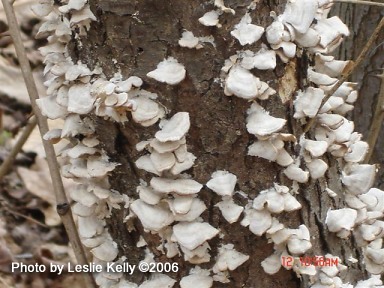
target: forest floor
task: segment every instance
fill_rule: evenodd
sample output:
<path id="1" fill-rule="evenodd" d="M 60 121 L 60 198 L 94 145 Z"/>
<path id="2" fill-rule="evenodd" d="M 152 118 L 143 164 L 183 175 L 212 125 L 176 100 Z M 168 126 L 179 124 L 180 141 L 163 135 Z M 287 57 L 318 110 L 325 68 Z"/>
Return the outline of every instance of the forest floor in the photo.
<path id="1" fill-rule="evenodd" d="M 41 288 L 45 287 L 58 288 L 63 287 L 80 288 L 83 281 L 79 281 L 80 274 L 65 272 L 61 274 L 48 272 L 50 263 L 65 265 L 76 262 L 72 250 L 69 246 L 67 236 L 55 209 L 55 200 L 53 191 L 38 129 L 35 128 L 7 174 L 0 181 L 0 288 Z M 29 104 L 28 96 L 14 50 L 11 38 L 8 33 L 7 22 L 0 3 L 0 164 L 6 159 L 31 116 L 31 108 Z M 26 0 L 18 0 L 15 4 L 15 10 L 19 20 L 23 38 L 30 62 L 34 72 L 39 92 L 44 96 L 43 79 L 43 68 L 42 59 L 37 49 L 44 44 L 44 41 L 33 39 L 40 25 L 40 20 L 32 13 L 30 6 L 36 1 Z M 47 272 L 33 273 L 22 273 L 19 268 L 12 271 L 12 262 L 15 266 L 19 263 L 45 266 Z M 65 186 L 69 188 L 74 184 L 66 181 Z"/>

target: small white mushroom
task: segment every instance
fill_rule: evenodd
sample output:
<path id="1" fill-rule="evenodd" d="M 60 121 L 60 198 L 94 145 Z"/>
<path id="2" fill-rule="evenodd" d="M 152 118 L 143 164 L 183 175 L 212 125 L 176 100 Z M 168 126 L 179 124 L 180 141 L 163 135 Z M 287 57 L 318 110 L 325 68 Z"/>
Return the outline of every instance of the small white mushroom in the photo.
<path id="1" fill-rule="evenodd" d="M 349 208 L 341 208 L 343 209 L 332 210 L 328 210 L 325 222 L 330 232 L 350 231 L 354 227 L 357 216 L 357 211 L 353 209 Z"/>
<path id="2" fill-rule="evenodd" d="M 90 176 L 93 177 L 104 177 L 109 172 L 113 171 L 116 166 L 120 164 L 112 162 L 109 161 L 107 156 L 105 155 L 103 156 L 89 156 L 87 159 L 87 170 Z"/>
<path id="3" fill-rule="evenodd" d="M 265 259 L 261 262 L 261 266 L 263 267 L 264 272 L 270 275 L 272 275 L 278 272 L 280 269 L 282 265 L 281 262 L 281 258 L 280 253 L 274 252 L 274 253 Z"/>
<path id="4" fill-rule="evenodd" d="M 244 207 L 235 204 L 232 198 L 230 198 L 222 201 L 216 204 L 215 206 L 219 208 L 224 218 L 231 224 L 236 222 L 239 218 L 241 214 L 244 210 Z"/>
<path id="5" fill-rule="evenodd" d="M 67 156 L 71 157 L 72 158 L 78 158 L 84 155 L 91 155 L 95 154 L 98 150 L 94 148 L 88 147 L 84 145 L 81 143 L 80 143 L 75 146 L 67 151 Z"/>
<path id="6" fill-rule="evenodd" d="M 36 104 L 37 104 L 42 114 L 50 119 L 54 119 L 63 118 L 68 114 L 66 107 L 64 107 L 60 105 L 56 102 L 56 96 L 51 95 L 53 96 L 50 96 L 42 97 L 36 100 Z"/>
<path id="7" fill-rule="evenodd" d="M 349 148 L 347 153 L 344 156 L 344 160 L 348 162 L 360 162 L 364 160 L 366 154 L 367 154 L 369 147 L 368 143 L 363 141 L 355 141 L 357 142 L 351 144 Z"/>
<path id="8" fill-rule="evenodd" d="M 189 212 L 192 206 L 192 205 L 194 198 L 189 196 L 175 196 L 174 199 L 168 199 L 167 201 L 169 205 L 171 210 L 175 215 L 178 214 L 185 214 Z"/>
<path id="9" fill-rule="evenodd" d="M 270 212 L 266 210 L 261 210 L 261 211 L 246 207 L 245 212 L 245 216 L 241 222 L 242 227 L 243 226 L 249 226 L 250 231 L 256 235 L 261 236 L 271 227 L 272 223 L 272 218 Z"/>
<path id="10" fill-rule="evenodd" d="M 341 21 L 339 17 L 334 16 L 332 17 L 318 20 L 316 24 L 313 27 L 319 34 L 321 36 L 320 45 L 325 48 L 329 48 L 327 52 L 331 52 L 333 47 L 332 44 L 336 43 L 340 40 L 342 36 L 349 36 L 349 30 L 347 26 Z"/>
<path id="11" fill-rule="evenodd" d="M 193 198 L 191 206 L 189 211 L 185 214 L 176 214 L 175 217 L 175 221 L 180 221 L 178 222 L 185 221 L 190 222 L 196 220 L 207 208 L 204 202 L 201 200 L 197 198 Z"/>
<path id="12" fill-rule="evenodd" d="M 384 212 L 384 191 L 381 190 L 376 188 L 372 188 L 366 193 L 358 196 L 367 206 L 368 209 L 372 211 L 379 211 Z"/>
<path id="13" fill-rule="evenodd" d="M 260 105 L 254 102 L 248 110 L 248 116 L 246 120 L 247 123 L 246 127 L 248 132 L 257 136 L 265 136 L 277 132 L 282 129 L 286 122 L 286 120 L 281 118 L 277 118 L 269 115 Z"/>
<path id="14" fill-rule="evenodd" d="M 175 164 L 176 160 L 176 159 L 173 153 L 169 152 L 165 153 L 159 153 L 155 151 L 153 151 L 150 156 L 151 162 L 152 160 L 153 165 L 157 171 L 162 172 L 162 171 L 170 169 Z"/>
<path id="15" fill-rule="evenodd" d="M 336 114 L 331 114 L 325 113 L 323 114 L 319 114 L 317 118 L 318 119 L 319 123 L 330 128 L 331 129 L 336 129 L 343 125 L 345 119 L 343 116 Z"/>
<path id="16" fill-rule="evenodd" d="M 269 189 L 261 191 L 259 195 L 254 199 L 252 207 L 257 210 L 263 210 L 265 207 L 269 212 L 274 213 L 281 213 L 284 209 L 284 199 L 282 195 L 280 193 L 276 192 L 274 188 Z"/>
<path id="17" fill-rule="evenodd" d="M 291 212 L 289 211 L 294 211 L 300 209 L 301 209 L 302 206 L 298 200 L 293 196 L 289 193 L 285 193 L 284 195 L 283 193 L 284 203 L 284 211 Z"/>
<path id="18" fill-rule="evenodd" d="M 173 232 L 172 239 L 180 244 L 190 250 L 194 249 L 201 245 L 208 240 L 216 236 L 220 232 L 218 230 L 207 223 L 191 222 L 182 222 L 173 226 Z"/>
<path id="19" fill-rule="evenodd" d="M 177 141 L 172 141 L 160 142 L 160 141 L 156 139 L 152 139 L 151 141 L 148 141 L 150 146 L 159 153 L 165 153 L 175 151 L 181 144 L 185 144 L 185 138 L 183 138 Z M 140 151 L 143 149 L 139 150 L 138 148 L 138 151 Z M 146 143 L 145 146 L 147 145 Z"/>
<path id="20" fill-rule="evenodd" d="M 77 189 L 71 189 L 70 192 L 71 199 L 87 207 L 90 207 L 98 202 L 99 199 L 92 193 L 87 191 L 86 186 L 84 185 L 79 185 L 75 188 Z"/>
<path id="21" fill-rule="evenodd" d="M 212 287 L 213 283 L 213 279 L 211 276 L 207 275 L 194 274 L 190 274 L 190 275 L 183 277 L 180 281 L 180 287 L 183 288 L 196 288 L 196 285 L 198 282 L 199 288 L 208 288 Z"/>
<path id="22" fill-rule="evenodd" d="M 104 230 L 105 221 L 99 219 L 95 216 L 93 215 L 89 217 L 78 217 L 78 221 L 77 222 L 80 236 L 86 238 L 90 238 L 96 235 L 101 234 Z"/>
<path id="23" fill-rule="evenodd" d="M 223 245 L 219 248 L 219 252 L 217 257 L 216 262 L 213 268 L 213 272 L 216 273 L 220 271 L 224 271 L 228 270 L 233 271 L 249 259 L 249 256 L 239 252 L 234 249 L 234 245 L 232 244 L 225 244 L 227 245 Z"/>
<path id="24" fill-rule="evenodd" d="M 259 78 L 255 77 L 250 71 L 244 68 L 239 65 L 234 65 L 231 69 L 225 81 L 225 86 L 224 91 L 225 95 L 229 96 L 234 95 L 241 98 L 248 100 L 254 99 L 258 96 L 261 85 Z"/>
<path id="25" fill-rule="evenodd" d="M 166 124 L 163 124 L 162 129 L 155 134 L 156 139 L 160 141 L 161 142 L 173 141 L 177 141 L 183 138 L 184 136 L 188 131 L 190 127 L 189 113 L 187 112 L 179 112 L 172 116 L 172 118 L 164 122 Z"/>
<path id="26" fill-rule="evenodd" d="M 199 192 L 202 188 L 204 186 L 194 180 L 190 179 L 171 179 L 155 177 L 151 179 L 150 184 L 154 189 L 156 191 L 160 193 L 165 193 L 165 194 L 174 192 L 180 195 L 186 195 L 195 194 Z"/>
<path id="27" fill-rule="evenodd" d="M 315 117 L 320 107 L 322 99 L 324 98 L 324 91 L 321 89 L 312 87 L 308 87 L 304 92 L 300 90 L 297 95 L 296 100 L 295 98 L 294 105 L 295 109 L 294 118 L 298 119 L 303 118 L 307 116 L 311 118 Z"/>
<path id="28" fill-rule="evenodd" d="M 255 54 L 249 50 L 245 51 L 241 61 L 241 66 L 249 70 L 255 68 L 262 70 L 274 69 L 276 66 L 276 52 L 273 50 L 269 50 L 266 46 L 262 46 L 262 48 Z"/>
<path id="29" fill-rule="evenodd" d="M 136 123 L 141 123 L 150 120 L 154 118 L 159 114 L 161 107 L 154 101 L 146 97 L 135 97 L 134 100 L 137 106 L 136 109 L 135 109 L 131 112 L 132 118 Z"/>
<path id="30" fill-rule="evenodd" d="M 133 86 L 136 87 L 141 87 L 142 83 L 143 85 L 143 80 L 140 78 L 136 76 L 132 76 L 127 79 L 123 81 L 118 81 L 120 82 L 116 83 L 115 89 L 115 92 L 121 93 L 122 92 L 127 92 L 131 90 Z"/>
<path id="31" fill-rule="evenodd" d="M 170 210 L 164 206 L 158 205 L 152 206 L 139 199 L 133 202 L 130 206 L 130 208 L 137 216 L 140 220 L 144 228 L 151 231 L 158 231 L 165 227 L 169 225 L 174 221 L 174 217 Z"/>
<path id="32" fill-rule="evenodd" d="M 150 279 L 143 282 L 138 288 L 160 288 L 158 287 L 167 288 L 172 288 L 176 282 L 175 280 L 168 276 L 164 274 L 156 273 L 152 274 Z"/>
<path id="33" fill-rule="evenodd" d="M 224 12 L 226 13 L 230 13 L 234 15 L 235 15 L 235 11 L 233 9 L 229 8 L 224 5 L 224 0 L 215 0 L 214 5 L 219 8 Z"/>
<path id="34" fill-rule="evenodd" d="M 54 144 L 58 143 L 61 139 L 62 129 L 52 129 L 45 134 L 44 133 L 43 139 L 47 141 L 49 141 L 53 144 Z"/>
<path id="35" fill-rule="evenodd" d="M 327 163 L 320 159 L 314 159 L 311 161 L 306 163 L 306 165 L 309 171 L 310 175 L 312 179 L 318 179 L 324 176 L 325 172 L 327 171 L 328 167 Z"/>
<path id="36" fill-rule="evenodd" d="M 297 0 L 295 1 L 288 1 L 283 14 L 280 17 L 283 23 L 288 23 L 293 26 L 294 30 L 298 32 L 303 33 L 307 32 L 307 31 L 315 18 L 316 13 L 318 6 L 318 2 L 314 0 Z"/>
<path id="37" fill-rule="evenodd" d="M 182 162 L 176 161 L 175 165 L 172 167 L 170 171 L 172 175 L 177 175 L 184 171 L 189 169 L 193 166 L 196 159 L 196 156 L 189 152 L 187 152 L 186 159 Z"/>
<path id="38" fill-rule="evenodd" d="M 90 135 L 94 133 L 95 132 L 95 128 L 93 122 L 88 118 L 81 119 L 79 114 L 71 114 L 66 117 L 62 131 L 61 138 L 69 137 L 73 137 L 79 135 L 79 134 L 86 135 Z"/>
<path id="39" fill-rule="evenodd" d="M 199 38 L 195 37 L 193 33 L 190 31 L 185 31 L 182 33 L 182 37 L 178 42 L 181 47 L 194 48 L 199 44 Z"/>
<path id="40" fill-rule="evenodd" d="M 283 172 L 289 179 L 296 181 L 300 183 L 304 183 L 308 182 L 309 174 L 309 172 L 307 171 L 302 170 L 301 168 L 294 164 L 292 164 L 288 166 Z"/>
<path id="41" fill-rule="evenodd" d="M 319 86 L 323 85 L 328 86 L 335 84 L 337 82 L 337 78 L 333 78 L 325 74 L 316 72 L 312 68 L 308 68 L 308 79 L 313 83 Z"/>
<path id="42" fill-rule="evenodd" d="M 342 182 L 346 187 L 349 192 L 355 195 L 366 193 L 372 186 L 374 182 L 376 171 L 376 166 L 367 164 L 354 164 L 348 167 L 342 172 L 342 176 L 341 178 Z"/>
<path id="43" fill-rule="evenodd" d="M 137 168 L 141 169 L 159 176 L 161 175 L 161 172 L 156 169 L 151 159 L 150 155 L 144 155 L 139 158 L 139 159 L 135 161 L 135 164 Z"/>
<path id="44" fill-rule="evenodd" d="M 181 245 L 179 245 L 181 250 L 184 254 L 184 260 L 187 261 L 192 264 L 199 264 L 206 263 L 210 261 L 210 255 L 208 251 L 210 248 L 208 242 L 204 242 L 204 243 L 196 248 L 197 249 L 190 250 L 185 247 Z"/>
<path id="45" fill-rule="evenodd" d="M 201 17 L 198 20 L 199 22 L 205 26 L 214 26 L 221 27 L 221 25 L 219 23 L 219 13 L 216 11 L 213 10 L 206 13 Z"/>
<path id="46" fill-rule="evenodd" d="M 237 179 L 236 175 L 233 174 L 227 171 L 218 170 L 211 174 L 211 180 L 208 181 L 206 185 L 209 188 L 221 196 L 232 196 L 233 194 Z"/>
<path id="47" fill-rule="evenodd" d="M 108 262 L 112 261 L 116 258 L 118 254 L 118 250 L 117 243 L 115 242 L 111 239 L 105 239 L 101 245 L 100 245 L 90 250 L 90 251 L 97 259 Z"/>
<path id="48" fill-rule="evenodd" d="M 287 247 L 289 251 L 293 254 L 298 255 L 304 254 L 307 251 L 312 247 L 312 245 L 310 241 L 310 234 L 308 229 L 304 224 L 300 225 L 298 229 L 295 229 L 289 238 L 287 242 Z"/>
<path id="49" fill-rule="evenodd" d="M 231 31 L 231 35 L 237 39 L 240 43 L 241 45 L 252 44 L 260 39 L 263 33 L 264 33 L 264 29 L 263 27 L 252 24 L 251 23 L 252 19 L 249 13 L 246 13 L 237 25 L 235 25 L 235 30 Z"/>
<path id="50" fill-rule="evenodd" d="M 329 75 L 331 77 L 339 77 L 344 70 L 351 65 L 351 61 L 347 61 L 335 60 L 333 56 L 328 55 L 324 55 L 320 53 L 317 53 L 315 57 L 315 67 L 316 71 Z"/>
<path id="51" fill-rule="evenodd" d="M 93 108 L 94 103 L 96 99 L 95 97 L 91 95 L 90 91 L 91 85 L 89 84 L 74 84 L 69 88 L 68 93 L 68 111 L 71 112 L 79 114 L 88 114 Z"/>
<path id="52" fill-rule="evenodd" d="M 138 186 L 136 189 L 139 194 L 140 199 L 146 203 L 150 205 L 155 205 L 159 203 L 161 199 L 161 195 L 155 192 L 151 187 L 145 186 Z"/>
<path id="53" fill-rule="evenodd" d="M 172 85 L 175 85 L 179 83 L 184 79 L 186 75 L 186 71 L 183 65 L 179 63 L 176 59 L 172 57 L 169 57 L 158 64 L 156 69 L 148 73 L 147 72 L 147 76 L 156 80 L 160 82 L 165 83 Z"/>
<path id="54" fill-rule="evenodd" d="M 88 217 L 92 216 L 95 212 L 95 206 L 89 207 L 83 205 L 79 203 L 77 203 L 73 206 L 72 210 L 75 215 L 84 217 Z"/>
<path id="55" fill-rule="evenodd" d="M 312 157 L 319 157 L 323 155 L 327 150 L 328 146 L 328 143 L 325 141 L 316 141 L 308 139 L 306 139 L 305 140 L 304 135 L 300 138 L 300 140 L 302 147 L 310 153 Z"/>

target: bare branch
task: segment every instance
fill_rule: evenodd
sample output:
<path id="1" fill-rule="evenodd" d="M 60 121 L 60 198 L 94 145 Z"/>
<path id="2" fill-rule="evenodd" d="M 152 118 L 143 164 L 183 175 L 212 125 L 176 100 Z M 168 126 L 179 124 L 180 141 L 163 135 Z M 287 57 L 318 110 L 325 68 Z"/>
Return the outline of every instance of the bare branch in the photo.
<path id="1" fill-rule="evenodd" d="M 21 136 L 19 138 L 8 156 L 4 161 L 0 167 L 0 180 L 7 174 L 14 162 L 18 153 L 20 152 L 23 146 L 29 137 L 31 133 L 35 127 L 37 123 L 37 120 L 35 116 L 32 116 L 28 123 L 22 132 Z"/>
<path id="2" fill-rule="evenodd" d="M 344 72 L 339 80 L 333 87 L 333 88 L 326 93 L 324 98 L 323 98 L 322 102 L 318 111 L 320 111 L 322 107 L 328 100 L 336 91 L 348 78 L 354 71 L 357 67 L 363 60 L 367 54 L 369 49 L 374 42 L 377 38 L 379 34 L 379 33 L 384 26 L 384 18 L 382 18 L 380 22 L 376 28 L 375 29 L 367 43 L 365 45 L 355 62 L 351 65 L 351 67 Z M 315 122 L 316 116 L 312 118 L 311 118 L 307 124 L 304 129 L 304 132 L 308 132 L 314 123 Z"/>
<path id="3" fill-rule="evenodd" d="M 31 102 L 32 108 L 36 116 L 41 135 L 46 156 L 56 197 L 57 207 L 69 206 L 63 185 L 54 149 L 52 143 L 43 139 L 43 135 L 49 131 L 47 120 L 41 113 L 35 101 L 39 98 L 38 93 L 31 69 L 20 34 L 19 27 L 13 7 L 9 0 L 2 0 L 5 13 L 8 21 L 9 31 L 12 37 L 15 48 Z M 80 265 L 87 265 L 88 263 L 84 249 L 81 243 L 73 217 L 71 209 L 67 209 L 66 213 L 60 215 L 75 253 L 77 260 Z M 86 287 L 97 287 L 91 273 L 83 273 Z"/>

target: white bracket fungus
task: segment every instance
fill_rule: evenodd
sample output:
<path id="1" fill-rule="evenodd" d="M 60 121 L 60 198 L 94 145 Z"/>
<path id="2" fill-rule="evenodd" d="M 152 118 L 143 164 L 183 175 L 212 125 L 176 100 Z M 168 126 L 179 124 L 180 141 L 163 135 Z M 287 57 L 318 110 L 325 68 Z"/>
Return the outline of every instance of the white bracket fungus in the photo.
<path id="1" fill-rule="evenodd" d="M 349 231 L 351 231 L 355 224 L 355 223 L 357 216 L 357 211 L 353 209 L 349 208 L 344 208 L 340 209 L 334 210 L 329 210 L 326 217 L 325 222 L 330 232 L 337 232 L 339 236 L 340 235 L 344 236 L 346 232 L 348 237 Z"/>
<path id="2" fill-rule="evenodd" d="M 150 279 L 143 282 L 138 288 L 160 288 L 158 287 L 167 288 L 172 288 L 176 282 L 175 280 L 165 274 L 155 273 L 156 274 L 152 274 Z"/>
<path id="3" fill-rule="evenodd" d="M 224 171 L 218 170 L 211 175 L 211 180 L 208 181 L 206 185 L 209 188 L 221 196 L 231 196 L 233 195 L 237 179 L 236 175 L 233 174 L 228 172 L 229 171 Z"/>
<path id="4" fill-rule="evenodd" d="M 225 199 L 222 201 L 216 204 L 215 206 L 219 208 L 224 218 L 231 224 L 236 222 L 239 218 L 241 214 L 244 210 L 244 207 L 235 204 L 232 198 L 228 198 L 230 199 Z"/>
<path id="5" fill-rule="evenodd" d="M 224 0 L 215 0 L 214 5 L 219 8 L 224 12 L 226 13 L 230 13 L 234 15 L 235 15 L 235 10 L 232 9 L 225 6 L 224 4 Z"/>
<path id="6" fill-rule="evenodd" d="M 283 172 L 288 178 L 294 181 L 296 181 L 300 183 L 304 183 L 308 182 L 309 178 L 309 172 L 303 170 L 295 164 L 292 164 L 288 166 Z"/>
<path id="7" fill-rule="evenodd" d="M 319 108 L 320 108 L 321 102 L 325 95 L 323 90 L 318 88 L 309 87 L 304 91 L 299 91 L 294 102 L 295 112 L 293 117 L 297 119 L 303 118 L 307 116 L 311 118 L 315 117 L 318 112 Z"/>
<path id="8" fill-rule="evenodd" d="M 227 245 L 223 245 L 219 248 L 219 252 L 216 261 L 215 265 L 213 267 L 213 272 L 216 273 L 228 270 L 232 271 L 234 270 L 244 263 L 249 259 L 249 256 L 239 252 L 234 249 L 234 245 L 232 244 L 225 244 Z"/>
<path id="9" fill-rule="evenodd" d="M 361 164 L 352 164 L 350 167 L 342 172 L 342 182 L 346 187 L 349 192 L 355 195 L 361 194 L 366 192 L 372 187 L 376 173 L 376 169 L 375 165 Z"/>
<path id="10" fill-rule="evenodd" d="M 220 15 L 217 11 L 213 10 L 206 13 L 201 17 L 198 20 L 199 22 L 205 26 L 217 26 L 219 29 L 221 26 L 221 24 L 219 24 L 219 15 Z"/>
<path id="11" fill-rule="evenodd" d="M 137 216 L 140 220 L 144 228 L 151 231 L 158 231 L 174 222 L 174 217 L 170 210 L 164 205 L 150 205 L 139 199 L 133 202 L 130 206 L 130 208 Z"/>
<path id="12" fill-rule="evenodd" d="M 250 100 L 254 99 L 258 96 L 261 85 L 261 81 L 256 77 L 249 71 L 239 65 L 234 65 L 231 69 L 225 81 L 225 88 L 224 93 L 228 96 L 234 95 L 243 99 Z"/>
<path id="13" fill-rule="evenodd" d="M 247 50 L 243 53 L 241 62 L 241 66 L 249 70 L 255 68 L 262 70 L 264 70 L 275 69 L 276 65 L 276 52 L 273 50 L 268 50 L 268 48 L 267 47 L 263 45 L 261 49 L 256 53 L 254 53 L 251 51 Z"/>
<path id="14" fill-rule="evenodd" d="M 208 240 L 216 236 L 220 232 L 218 230 L 207 223 L 193 222 L 182 222 L 173 226 L 173 233 L 172 238 L 184 247 L 190 250 L 193 250 Z"/>
<path id="15" fill-rule="evenodd" d="M 195 288 L 197 283 L 198 283 L 199 287 L 204 288 L 208 288 L 212 287 L 213 283 L 213 279 L 210 275 L 210 271 L 202 269 L 197 266 L 196 268 L 191 269 L 190 274 L 187 276 L 183 277 L 180 281 L 180 287 L 183 288 Z"/>
<path id="16" fill-rule="evenodd" d="M 252 19 L 248 12 L 247 12 L 236 26 L 235 24 L 235 28 L 232 32 L 231 30 L 231 35 L 237 39 L 240 43 L 241 45 L 252 44 L 259 40 L 264 32 L 264 28 L 263 27 L 252 24 L 251 23 Z"/>
<path id="17" fill-rule="evenodd" d="M 248 132 L 257 136 L 266 136 L 271 134 L 277 132 L 282 129 L 286 122 L 286 120 L 281 118 L 277 118 L 269 115 L 269 113 L 264 110 L 260 105 L 255 102 L 250 107 L 247 112 L 248 116 L 246 120 L 247 124 L 246 125 Z"/>
<path id="18" fill-rule="evenodd" d="M 202 188 L 204 186 L 194 180 L 190 179 L 171 179 L 155 177 L 151 179 L 150 184 L 152 188 L 159 193 L 173 193 L 171 192 L 181 195 L 189 195 L 198 193 Z"/>
<path id="19" fill-rule="evenodd" d="M 179 63 L 176 59 L 172 57 L 169 57 L 158 64 L 156 69 L 148 73 L 147 72 L 147 76 L 156 80 L 160 82 L 165 83 L 172 85 L 175 85 L 179 83 L 184 79 L 186 75 L 186 71 L 183 65 Z"/>
<path id="20" fill-rule="evenodd" d="M 177 141 L 183 138 L 188 131 L 190 127 L 189 113 L 185 112 L 178 112 L 169 120 L 167 120 L 161 123 L 162 129 L 155 134 L 156 139 L 160 141 L 161 142 L 173 141 Z"/>
<path id="21" fill-rule="evenodd" d="M 182 37 L 178 42 L 181 47 L 194 48 L 198 49 L 199 39 L 200 38 L 195 37 L 193 33 L 190 31 L 185 31 L 182 33 Z"/>

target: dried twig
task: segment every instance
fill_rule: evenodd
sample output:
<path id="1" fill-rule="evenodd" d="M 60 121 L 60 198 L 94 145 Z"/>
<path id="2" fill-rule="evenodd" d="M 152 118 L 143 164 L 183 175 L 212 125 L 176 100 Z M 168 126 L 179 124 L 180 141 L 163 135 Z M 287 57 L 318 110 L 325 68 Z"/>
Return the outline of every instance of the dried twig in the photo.
<path id="1" fill-rule="evenodd" d="M 378 6 L 384 7 L 384 3 L 370 1 L 358 0 L 333 0 L 332 2 L 350 3 L 353 4 L 361 4 L 365 5 Z"/>
<path id="2" fill-rule="evenodd" d="M 367 141 L 369 145 L 369 149 L 367 155 L 365 156 L 364 163 L 369 163 L 373 153 L 374 147 L 375 149 L 376 144 L 384 118 L 384 72 L 380 75 L 377 76 L 381 78 L 381 86 L 377 101 L 375 110 L 374 115 L 372 119 L 371 126 L 369 132 Z"/>
<path id="3" fill-rule="evenodd" d="M 7 158 L 4 161 L 0 167 L 0 181 L 7 174 L 14 162 L 18 153 L 20 152 L 23 146 L 29 137 L 31 133 L 35 127 L 37 123 L 37 120 L 35 116 L 32 116 L 28 123 L 22 132 L 21 136 L 20 137 L 15 144 Z"/>
<path id="4" fill-rule="evenodd" d="M 367 43 L 365 45 L 361 52 L 356 60 L 347 71 L 344 72 L 339 80 L 325 95 L 318 111 L 320 111 L 322 107 L 328 100 L 336 91 L 347 79 L 354 71 L 357 67 L 363 60 L 367 54 L 370 47 L 378 37 L 379 33 L 384 26 L 384 18 L 382 18 L 380 22 L 376 28 L 375 29 Z M 311 118 L 307 124 L 304 129 L 304 132 L 308 132 L 314 123 L 316 118 L 316 116 L 312 118 Z"/>
<path id="5" fill-rule="evenodd" d="M 43 139 L 43 135 L 49 131 L 47 120 L 41 113 L 37 106 L 36 101 L 39 98 L 37 89 L 33 77 L 31 69 L 20 34 L 19 27 L 13 7 L 9 0 L 2 0 L 4 9 L 7 19 L 10 33 L 12 37 L 22 72 L 31 101 L 31 105 L 37 120 L 42 138 L 44 148 L 46 155 L 54 190 L 56 195 L 57 206 L 57 210 L 62 220 L 75 253 L 77 260 L 80 265 L 87 265 L 88 263 L 85 252 L 80 240 L 72 214 L 70 207 L 68 203 L 60 173 L 55 153 L 53 146 L 50 142 Z M 86 283 L 86 287 L 97 287 L 91 273 L 84 273 L 84 279 Z"/>

